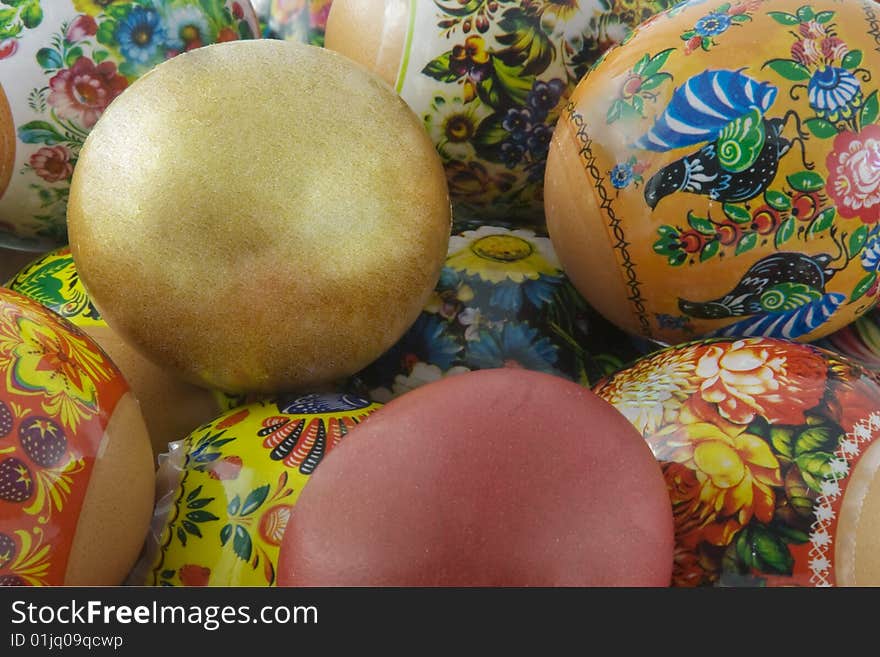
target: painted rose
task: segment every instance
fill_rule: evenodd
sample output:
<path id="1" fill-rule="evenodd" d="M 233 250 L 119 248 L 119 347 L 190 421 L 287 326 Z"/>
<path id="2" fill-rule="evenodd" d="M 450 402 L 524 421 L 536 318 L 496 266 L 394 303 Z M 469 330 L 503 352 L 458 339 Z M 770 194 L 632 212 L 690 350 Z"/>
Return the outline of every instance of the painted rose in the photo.
<path id="1" fill-rule="evenodd" d="M 703 541 L 718 546 L 728 545 L 736 533 L 755 518 L 761 523 L 769 523 L 773 517 L 776 499 L 774 487 L 782 486 L 780 464 L 766 440 L 748 432 L 745 426 L 730 423 L 720 417 L 710 418 L 700 411 L 685 409 L 682 415 L 683 424 L 669 426 L 648 439 L 657 457 L 664 465 L 664 474 L 672 502 L 677 544 L 692 547 Z"/>
<path id="2" fill-rule="evenodd" d="M 93 17 L 88 15 L 83 14 L 76 17 L 70 24 L 67 29 L 65 36 L 70 43 L 75 43 L 92 36 L 96 35 L 98 28 L 97 23 Z"/>
<path id="3" fill-rule="evenodd" d="M 71 120 L 88 129 L 92 128 L 108 105 L 128 86 L 127 80 L 119 74 L 115 63 L 106 61 L 96 65 L 93 61 L 85 57 L 81 57 L 68 69 L 62 70 L 49 81 L 50 93 L 47 100 L 60 118 Z"/>
<path id="4" fill-rule="evenodd" d="M 70 160 L 70 151 L 63 146 L 41 147 L 37 152 L 31 155 L 29 163 L 39 177 L 51 183 L 59 182 L 67 179 L 73 174 L 73 165 Z"/>
<path id="5" fill-rule="evenodd" d="M 696 375 L 703 380 L 700 386 L 700 396 L 708 403 L 717 404 L 720 415 L 737 424 L 749 424 L 758 414 L 771 423 L 800 424 L 804 422 L 804 412 L 816 406 L 824 394 L 827 367 L 822 357 L 807 346 L 795 346 L 755 337 L 730 343 L 721 343 L 708 346 L 698 361 Z"/>
<path id="6" fill-rule="evenodd" d="M 840 215 L 847 218 L 859 217 L 865 224 L 873 224 L 880 220 L 880 125 L 871 124 L 858 133 L 846 131 L 840 133 L 835 138 L 832 152 L 827 157 L 826 162 L 829 173 L 826 190 L 835 202 Z"/>
<path id="7" fill-rule="evenodd" d="M 7 59 L 16 53 L 18 49 L 18 41 L 14 38 L 10 38 L 0 41 L 0 60 Z"/>

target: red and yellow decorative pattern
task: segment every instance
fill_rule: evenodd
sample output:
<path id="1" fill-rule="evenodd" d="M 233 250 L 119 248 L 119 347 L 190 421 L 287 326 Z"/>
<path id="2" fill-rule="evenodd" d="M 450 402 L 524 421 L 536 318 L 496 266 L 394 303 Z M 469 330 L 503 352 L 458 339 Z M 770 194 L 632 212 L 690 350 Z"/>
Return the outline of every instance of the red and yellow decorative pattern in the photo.
<path id="1" fill-rule="evenodd" d="M 348 394 L 314 394 L 259 402 L 230 411 L 197 430 L 184 440 L 170 445 L 172 451 L 162 459 L 159 481 L 171 480 L 174 487 L 160 493 L 146 554 L 133 571 L 131 582 L 137 585 L 184 586 L 274 586 L 279 549 L 295 501 L 322 458 L 362 421 L 382 406 Z"/>
<path id="2" fill-rule="evenodd" d="M 107 357 L 88 337 L 55 313 L 16 293 L 0 288 L 0 585 L 63 585 L 68 557 L 95 460 L 109 420 L 119 400 L 128 390 L 125 380 Z"/>
<path id="3" fill-rule="evenodd" d="M 880 387 L 867 372 L 829 352 L 810 346 L 763 338 L 708 341 L 675 347 L 648 357 L 597 386 L 595 391 L 624 414 L 644 436 L 662 466 L 672 504 L 676 530 L 675 585 L 736 584 L 831 585 L 837 582 L 835 549 L 837 521 L 852 473 L 880 426 Z"/>

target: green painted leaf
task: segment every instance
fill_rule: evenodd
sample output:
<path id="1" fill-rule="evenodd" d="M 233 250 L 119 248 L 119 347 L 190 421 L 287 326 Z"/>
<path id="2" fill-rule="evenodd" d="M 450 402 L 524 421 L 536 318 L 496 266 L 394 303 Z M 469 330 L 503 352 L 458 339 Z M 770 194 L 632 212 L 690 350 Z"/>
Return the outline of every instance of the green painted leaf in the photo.
<path id="1" fill-rule="evenodd" d="M 75 62 L 81 57 L 83 56 L 83 49 L 77 46 L 70 49 L 67 54 L 65 60 L 68 67 L 72 67 Z"/>
<path id="2" fill-rule="evenodd" d="M 502 18 L 498 23 L 501 33 L 496 38 L 503 45 L 507 46 L 505 54 L 509 64 L 521 67 L 522 75 L 537 75 L 545 71 L 553 61 L 555 54 L 554 47 L 548 36 L 541 27 L 540 17 L 534 14 L 529 13 L 518 7 L 512 7 L 503 13 Z"/>
<path id="3" fill-rule="evenodd" d="M 812 236 L 826 230 L 831 227 L 836 213 L 836 209 L 832 207 L 824 210 L 817 215 L 811 223 L 808 232 L 808 236 Z"/>
<path id="4" fill-rule="evenodd" d="M 668 225 L 661 225 L 657 230 L 658 235 L 665 237 L 674 237 L 677 239 L 679 234 L 677 229 L 672 226 Z"/>
<path id="5" fill-rule="evenodd" d="M 702 234 L 713 237 L 716 235 L 716 226 L 710 221 L 708 219 L 696 216 L 692 211 L 688 211 L 688 223 L 693 229 Z"/>
<path id="6" fill-rule="evenodd" d="M 756 566 L 754 553 L 752 547 L 749 534 L 748 526 L 738 533 L 735 543 L 736 553 L 740 562 L 749 570 Z"/>
<path id="7" fill-rule="evenodd" d="M 190 534 L 202 538 L 201 532 L 198 526 L 192 522 L 188 520 L 183 520 L 182 523 L 183 528 Z"/>
<path id="8" fill-rule="evenodd" d="M 98 50 L 93 52 L 93 59 L 96 64 L 98 64 L 105 60 L 109 57 L 109 52 L 102 50 Z"/>
<path id="9" fill-rule="evenodd" d="M 185 548 L 187 541 L 187 535 L 183 528 L 184 527 L 178 527 L 176 531 L 176 536 L 177 534 L 178 539 Z"/>
<path id="10" fill-rule="evenodd" d="M 43 17 L 43 12 L 40 4 L 40 0 L 30 0 L 32 1 L 25 5 L 21 12 L 20 17 L 25 27 L 29 29 L 33 29 L 37 27 L 41 24 Z"/>
<path id="11" fill-rule="evenodd" d="M 249 561 L 252 554 L 252 540 L 245 528 L 239 525 L 235 525 L 233 540 L 233 550 L 238 557 L 244 561 Z"/>
<path id="12" fill-rule="evenodd" d="M 672 266 L 680 266 L 684 264 L 687 260 L 687 254 L 683 252 L 679 252 L 672 255 L 668 257 L 668 263 Z"/>
<path id="13" fill-rule="evenodd" d="M 227 524 L 221 529 L 220 536 L 221 546 L 225 546 L 229 539 L 232 535 L 233 529 L 233 525 Z"/>
<path id="14" fill-rule="evenodd" d="M 805 481 L 810 488 L 817 492 L 822 493 L 822 483 L 833 475 L 833 471 L 830 462 L 835 459 L 831 453 L 815 451 L 803 454 L 795 458 L 795 462 L 798 466 Z"/>
<path id="15" fill-rule="evenodd" d="M 809 541 L 809 535 L 808 533 L 791 526 L 779 523 L 771 525 L 772 531 L 788 543 L 801 544 L 805 543 Z"/>
<path id="16" fill-rule="evenodd" d="M 802 22 L 807 22 L 813 19 L 815 15 L 814 10 L 808 6 L 803 6 L 798 9 L 796 13 L 798 19 Z"/>
<path id="17" fill-rule="evenodd" d="M 265 500 L 270 490 L 270 486 L 267 484 L 256 489 L 251 492 L 246 499 L 244 504 L 241 509 L 240 516 L 247 516 L 257 509 Z"/>
<path id="18" fill-rule="evenodd" d="M 860 111 L 860 122 L 863 127 L 875 123 L 880 113 L 880 102 L 878 102 L 878 93 L 876 90 L 869 95 Z"/>
<path id="19" fill-rule="evenodd" d="M 460 76 L 450 70 L 451 51 L 447 52 L 432 60 L 422 69 L 422 73 L 432 78 L 442 82 L 449 83 L 458 80 Z"/>
<path id="20" fill-rule="evenodd" d="M 829 22 L 833 17 L 835 12 L 831 11 L 822 11 L 816 15 L 815 19 L 818 23 L 823 24 Z"/>
<path id="21" fill-rule="evenodd" d="M 703 262 L 709 259 L 717 254 L 720 248 L 720 242 L 716 239 L 714 239 L 705 244 L 701 251 L 700 256 L 700 261 Z"/>
<path id="22" fill-rule="evenodd" d="M 866 294 L 869 289 L 873 286 L 877 279 L 877 272 L 871 272 L 862 278 L 856 286 L 850 298 L 850 304 L 856 301 Z"/>
<path id="23" fill-rule="evenodd" d="M 165 579 L 169 579 L 173 578 L 176 574 L 174 570 L 163 570 L 161 573 L 161 578 Z"/>
<path id="24" fill-rule="evenodd" d="M 796 227 L 796 220 L 794 217 L 790 217 L 783 221 L 777 231 L 775 238 L 775 246 L 778 248 L 790 239 L 794 235 Z"/>
<path id="25" fill-rule="evenodd" d="M 739 241 L 736 248 L 735 252 L 736 256 L 746 252 L 754 248 L 758 242 L 758 233 L 746 233 Z"/>
<path id="26" fill-rule="evenodd" d="M 633 66 L 633 72 L 640 75 L 644 77 L 645 70 L 651 58 L 648 53 L 644 53 L 640 58 Z"/>
<path id="27" fill-rule="evenodd" d="M 231 516 L 237 515 L 241 505 L 241 501 L 239 495 L 235 495 L 235 496 L 229 503 L 227 509 L 227 513 Z"/>
<path id="28" fill-rule="evenodd" d="M 9 27 L 13 22 L 17 16 L 17 11 L 13 8 L 9 8 L 7 9 L 0 9 L 0 27 L 5 28 Z"/>
<path id="29" fill-rule="evenodd" d="M 786 543 L 779 537 L 770 531 L 756 524 L 753 528 L 751 544 L 757 569 L 764 572 L 769 572 L 781 575 L 791 575 L 794 563 L 794 559 Z"/>
<path id="30" fill-rule="evenodd" d="M 736 223 L 740 224 L 751 223 L 752 218 L 749 212 L 743 208 L 726 202 L 723 206 L 723 210 L 726 216 Z"/>
<path id="31" fill-rule="evenodd" d="M 502 99 L 517 106 L 524 106 L 526 102 L 535 80 L 535 76 L 525 73 L 521 66 L 508 66 L 500 57 L 492 56 L 491 61 L 493 68 L 494 78 L 500 86 L 499 93 Z M 498 108 L 498 104 L 491 107 Z"/>
<path id="32" fill-rule="evenodd" d="M 794 444 L 794 456 L 798 457 L 810 452 L 821 451 L 832 451 L 836 449 L 843 434 L 838 428 L 828 425 L 821 425 L 808 428 L 799 434 Z"/>
<path id="33" fill-rule="evenodd" d="M 187 513 L 186 518 L 194 522 L 206 522 L 220 519 L 217 516 L 210 512 L 202 510 L 195 510 Z"/>
<path id="34" fill-rule="evenodd" d="M 606 122 L 609 124 L 613 123 L 621 117 L 623 101 L 617 98 L 610 106 L 606 115 Z"/>
<path id="35" fill-rule="evenodd" d="M 483 157 L 492 161 L 499 161 L 501 156 L 500 145 L 509 137 L 509 133 L 503 126 L 504 116 L 499 112 L 491 115 L 482 121 L 477 128 L 471 141 L 478 153 Z"/>
<path id="36" fill-rule="evenodd" d="M 801 171 L 787 177 L 788 184 L 796 191 L 807 192 L 811 192 L 820 190 L 825 186 L 825 182 L 820 174 L 810 171 Z"/>
<path id="37" fill-rule="evenodd" d="M 125 19 L 130 11 L 130 7 L 125 5 L 124 3 L 117 3 L 113 4 L 104 2 L 103 13 L 111 17 L 116 20 L 120 20 Z"/>
<path id="38" fill-rule="evenodd" d="M 650 91 L 660 86 L 664 81 L 672 79 L 672 75 L 668 73 L 662 72 L 651 76 L 643 81 L 639 88 L 639 91 Z"/>
<path id="39" fill-rule="evenodd" d="M 50 123 L 43 121 L 33 121 L 23 125 L 18 128 L 18 135 L 20 140 L 26 143 L 53 145 L 63 142 L 66 139 L 60 134 L 56 130 Z"/>
<path id="40" fill-rule="evenodd" d="M 847 53 L 843 58 L 841 64 L 843 68 L 851 70 L 856 69 L 862 61 L 863 56 L 861 51 L 857 50 L 854 50 Z"/>
<path id="41" fill-rule="evenodd" d="M 769 206 L 778 211 L 787 211 L 791 209 L 791 199 L 786 194 L 773 190 L 767 190 L 764 195 L 765 200 Z"/>
<path id="42" fill-rule="evenodd" d="M 796 82 L 808 81 L 811 76 L 809 69 L 793 60 L 781 59 L 775 59 L 767 62 L 764 66 L 768 66 L 779 75 L 788 80 Z"/>
<path id="43" fill-rule="evenodd" d="M 57 50 L 50 48 L 41 48 L 36 54 L 36 58 L 41 67 L 47 70 L 55 70 L 63 68 L 64 64 L 60 54 Z"/>
<path id="44" fill-rule="evenodd" d="M 817 118 L 806 119 L 804 124 L 813 135 L 822 139 L 833 137 L 839 133 L 835 125 L 825 119 Z"/>
<path id="45" fill-rule="evenodd" d="M 785 12 L 774 11 L 772 12 L 768 12 L 768 15 L 772 17 L 775 21 L 783 25 L 797 25 L 801 22 L 795 15 L 789 14 Z"/>
<path id="46" fill-rule="evenodd" d="M 188 503 L 198 498 L 202 490 L 202 485 L 199 485 L 187 495 L 186 499 Z"/>
<path id="47" fill-rule="evenodd" d="M 657 74 L 666 62 L 671 54 L 676 49 L 670 48 L 654 55 L 641 73 L 644 78 L 649 78 Z"/>
<path id="48" fill-rule="evenodd" d="M 859 254 L 867 241 L 868 235 L 868 227 L 863 224 L 852 233 L 847 245 L 849 257 L 853 258 Z"/>
<path id="49" fill-rule="evenodd" d="M 777 452 L 788 458 L 793 458 L 792 444 L 794 433 L 792 429 L 780 426 L 772 426 L 770 432 L 770 440 L 773 447 Z"/>

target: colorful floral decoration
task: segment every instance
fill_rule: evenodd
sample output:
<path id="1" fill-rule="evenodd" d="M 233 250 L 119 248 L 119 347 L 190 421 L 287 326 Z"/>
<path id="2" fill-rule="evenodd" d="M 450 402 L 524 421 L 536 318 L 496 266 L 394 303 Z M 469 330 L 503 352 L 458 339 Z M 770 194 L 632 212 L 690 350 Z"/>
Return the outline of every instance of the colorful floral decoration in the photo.
<path id="1" fill-rule="evenodd" d="M 450 240 L 447 259 L 433 296 L 420 317 L 397 344 L 352 380 L 352 390 L 383 402 L 431 381 L 472 370 L 514 367 L 546 372 L 588 385 L 656 346 L 620 333 L 585 303 L 564 275 L 549 239 L 538 230 L 495 223 L 459 222 Z"/>
<path id="2" fill-rule="evenodd" d="M 93 327 L 107 328 L 108 326 L 91 300 L 81 282 L 69 247 L 65 246 L 50 252 L 32 262 L 6 283 L 6 287 L 39 303 L 87 332 Z M 229 410 L 243 405 L 246 400 L 243 395 L 212 391 L 213 397 L 218 409 Z"/>
<path id="3" fill-rule="evenodd" d="M 831 585 L 842 582 L 838 574 L 848 556 L 835 551 L 838 528 L 837 522 L 854 468 L 880 428 L 880 386 L 866 371 L 834 354 L 815 347 L 766 338 L 749 338 L 740 340 L 711 340 L 674 347 L 649 356 L 601 383 L 594 390 L 626 416 L 643 435 L 662 466 L 672 504 L 676 531 L 676 552 L 673 583 L 678 586 L 719 585 Z"/>
<path id="4" fill-rule="evenodd" d="M 880 308 L 875 307 L 851 324 L 815 342 L 816 346 L 838 353 L 859 363 L 871 371 L 880 373 Z"/>
<path id="5" fill-rule="evenodd" d="M 880 136 L 876 49 L 866 33 L 874 12 L 868 4 L 786 0 L 689 1 L 658 16 L 591 70 L 564 111 L 568 135 L 579 155 L 626 280 L 634 320 L 629 329 L 673 344 L 697 336 L 760 336 L 811 341 L 851 322 L 876 303 L 877 257 L 869 252 L 878 242 L 875 227 L 880 219 Z M 751 54 L 756 34 L 766 48 Z"/>
<path id="6" fill-rule="evenodd" d="M 133 571 L 130 583 L 165 586 L 273 586 L 281 539 L 297 497 L 324 456 L 381 405 L 351 395 L 334 393 L 284 397 L 255 403 L 228 412 L 198 429 L 185 439 L 169 445 L 170 452 L 161 459 L 159 480 L 171 483 L 159 492 L 152 527 L 144 555 Z"/>
<path id="7" fill-rule="evenodd" d="M 112 2 L 84 0 L 22 0 L 0 10 L 0 59 L 5 59 L 0 88 L 8 99 L 13 126 L 3 126 L 15 130 L 9 145 L 0 155 L 0 170 L 14 169 L 10 186 L 0 193 L 0 246 L 19 247 L 40 250 L 66 243 L 66 205 L 72 175 L 83 141 L 108 105 L 140 76 L 168 58 L 200 46 L 254 36 L 258 25 L 249 2 L 228 0 L 116 0 Z"/>
<path id="8" fill-rule="evenodd" d="M 266 34 L 271 37 L 302 42 L 321 47 L 324 45 L 324 37 L 327 21 L 333 0 L 268 0 L 262 4 L 268 5 L 266 22 L 267 26 Z"/>
<path id="9" fill-rule="evenodd" d="M 0 288 L 0 585 L 63 585 L 68 557 L 94 464 L 109 420 L 119 400 L 129 391 L 126 381 L 97 345 L 66 320 L 19 294 Z"/>
<path id="10" fill-rule="evenodd" d="M 610 46 L 621 41 L 636 24 L 674 4 L 677 0 L 475 0 L 466 3 L 455 0 L 414 1 L 410 2 L 409 49 L 404 55 L 396 89 L 423 120 L 434 140 L 445 166 L 453 200 L 460 212 L 491 219 L 514 220 L 528 224 L 541 224 L 543 215 L 543 179 L 550 138 L 563 104 L 590 65 Z"/>

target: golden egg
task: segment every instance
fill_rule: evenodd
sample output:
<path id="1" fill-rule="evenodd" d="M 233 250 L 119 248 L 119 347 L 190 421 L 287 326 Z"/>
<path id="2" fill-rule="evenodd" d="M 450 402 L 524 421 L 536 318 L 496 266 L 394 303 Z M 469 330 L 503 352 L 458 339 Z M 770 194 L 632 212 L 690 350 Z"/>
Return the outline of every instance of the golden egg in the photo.
<path id="1" fill-rule="evenodd" d="M 319 48 L 273 39 L 212 45 L 167 61 L 123 93 L 100 120 L 84 146 L 72 183 L 69 215 L 70 245 L 84 283 L 108 324 L 157 363 L 170 367 L 188 380 L 222 390 L 266 392 L 313 387 L 354 373 L 391 347 L 418 315 L 439 276 L 451 228 L 450 205 L 441 162 L 418 119 L 385 83 L 342 56 Z"/>

